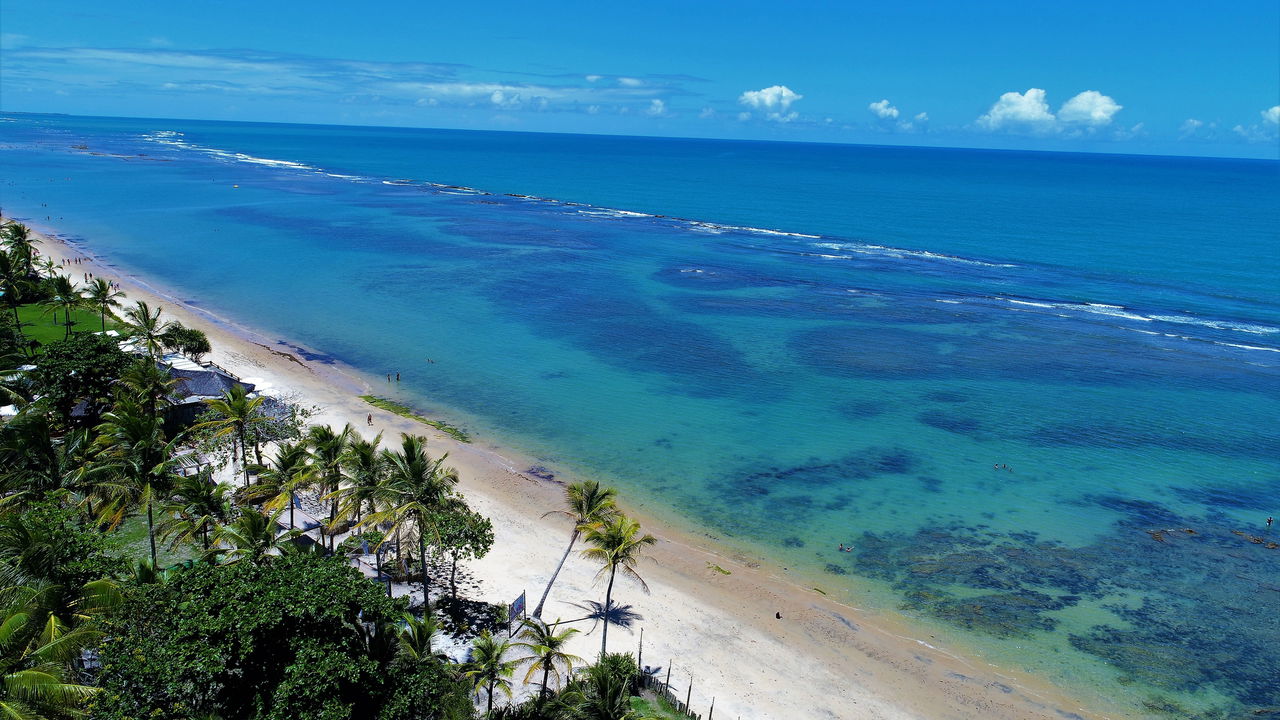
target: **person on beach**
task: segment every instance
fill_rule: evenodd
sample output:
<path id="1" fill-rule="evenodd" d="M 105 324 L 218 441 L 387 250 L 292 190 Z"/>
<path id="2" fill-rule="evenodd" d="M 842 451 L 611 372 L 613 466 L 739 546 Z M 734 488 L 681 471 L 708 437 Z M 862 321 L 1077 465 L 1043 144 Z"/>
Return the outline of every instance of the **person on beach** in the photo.
<path id="1" fill-rule="evenodd" d="M 401 378 L 400 379 L 400 374 L 398 371 L 396 374 L 396 382 L 400 382 Z"/>
<path id="2" fill-rule="evenodd" d="M 367 425 L 371 426 L 373 425 L 373 421 L 371 413 L 367 416 Z"/>

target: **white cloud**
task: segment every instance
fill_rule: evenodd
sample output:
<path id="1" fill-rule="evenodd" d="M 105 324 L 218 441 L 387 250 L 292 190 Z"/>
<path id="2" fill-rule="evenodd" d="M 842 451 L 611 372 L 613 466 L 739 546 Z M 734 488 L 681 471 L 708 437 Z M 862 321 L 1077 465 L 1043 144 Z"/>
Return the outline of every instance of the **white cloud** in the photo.
<path id="1" fill-rule="evenodd" d="M 900 114 L 898 108 L 891 105 L 889 99 L 882 99 L 881 101 L 869 103 L 868 109 L 882 119 L 896 119 Z"/>
<path id="2" fill-rule="evenodd" d="M 1263 121 L 1261 125 L 1254 124 L 1247 126 L 1237 125 L 1231 129 L 1244 140 L 1251 143 L 1274 142 L 1280 135 L 1280 105 L 1263 110 L 1259 113 Z"/>
<path id="3" fill-rule="evenodd" d="M 703 107 L 699 113 L 698 117 L 701 119 L 710 119 L 716 117 L 717 115 L 716 111 L 710 107 Z"/>
<path id="4" fill-rule="evenodd" d="M 1140 122 L 1127 129 L 1122 127 L 1114 131 L 1114 138 L 1118 140 L 1128 140 L 1138 136 L 1142 136 L 1147 134 L 1144 128 L 1144 123 Z"/>
<path id="5" fill-rule="evenodd" d="M 1204 125 L 1203 121 L 1193 118 L 1188 118 L 1179 128 L 1180 137 L 1184 138 L 1193 135 Z"/>
<path id="6" fill-rule="evenodd" d="M 744 122 L 751 119 L 752 113 L 744 111 L 737 114 L 737 119 Z"/>
<path id="7" fill-rule="evenodd" d="M 1264 123 L 1275 125 L 1280 125 L 1280 105 L 1276 105 L 1259 113 L 1263 117 Z"/>
<path id="8" fill-rule="evenodd" d="M 914 116 L 914 121 L 917 123 L 925 123 L 929 121 L 929 116 L 928 118 L 927 112 L 921 112 Z"/>
<path id="9" fill-rule="evenodd" d="M 645 84 L 643 80 L 627 77 L 619 77 L 617 83 L 625 87 L 639 87 Z"/>
<path id="10" fill-rule="evenodd" d="M 803 96 L 782 85 L 775 85 L 760 90 L 744 91 L 739 98 L 740 104 L 760 110 L 766 110 L 764 118 L 778 122 L 789 122 L 798 118 L 798 113 L 794 111 L 788 111 L 792 103 L 801 100 Z M 738 119 L 746 119 L 750 118 L 750 113 L 741 113 Z"/>
<path id="11" fill-rule="evenodd" d="M 586 75 L 584 79 L 589 83 L 593 83 L 599 81 L 603 77 L 595 74 L 589 74 L 591 75 Z"/>
<path id="12" fill-rule="evenodd" d="M 1115 116 L 1123 107 L 1112 98 L 1094 90 L 1081 92 L 1063 103 L 1056 115 L 1050 110 L 1045 90 L 1031 87 L 1025 93 L 1011 92 L 1004 93 L 988 111 L 977 119 L 977 126 L 988 131 L 1006 131 L 1045 135 L 1060 133 L 1070 138 L 1096 133 L 1098 129 L 1110 124 Z"/>
<path id="13" fill-rule="evenodd" d="M 600 106 L 592 104 L 588 106 L 586 110 L 588 114 L 595 115 L 600 112 Z"/>
<path id="14" fill-rule="evenodd" d="M 1092 127 L 1100 127 L 1110 124 L 1114 115 L 1121 110 L 1122 106 L 1116 103 L 1114 99 L 1097 91 L 1089 90 L 1080 93 L 1065 102 L 1058 111 L 1057 116 L 1060 122 L 1077 124 Z"/>
<path id="15" fill-rule="evenodd" d="M 1018 129 L 1036 132 L 1050 132 L 1056 127 L 1056 119 L 1049 109 L 1043 89 L 1031 88 L 1024 94 L 1016 92 L 1005 92 L 987 113 L 979 117 L 977 121 L 978 126 L 988 130 Z"/>
<path id="16" fill-rule="evenodd" d="M 664 101 L 660 99 L 652 99 L 649 108 L 645 111 L 647 115 L 654 117 L 664 117 L 668 115 Z"/>
<path id="17" fill-rule="evenodd" d="M 500 107 L 513 107 L 521 104 L 521 96 L 516 93 L 504 93 L 503 90 L 494 90 L 489 98 L 492 103 Z"/>

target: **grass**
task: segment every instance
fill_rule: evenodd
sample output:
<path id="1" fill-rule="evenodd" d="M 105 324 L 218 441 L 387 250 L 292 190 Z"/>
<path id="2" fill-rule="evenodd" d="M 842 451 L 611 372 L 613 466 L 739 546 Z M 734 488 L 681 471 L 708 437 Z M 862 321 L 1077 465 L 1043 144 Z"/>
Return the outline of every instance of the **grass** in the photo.
<path id="1" fill-rule="evenodd" d="M 470 438 L 466 432 L 459 428 L 450 425 L 442 421 L 429 419 L 413 412 L 412 408 L 388 399 L 371 395 L 361 395 L 361 399 L 378 408 L 425 424 L 433 427 L 464 443 L 470 443 Z"/>
<path id="2" fill-rule="evenodd" d="M 651 698 L 631 697 L 631 704 L 632 708 L 640 718 L 647 720 L 688 720 L 688 716 L 676 710 L 672 704 L 663 698 Z"/>
<path id="3" fill-rule="evenodd" d="M 150 559 L 150 552 L 145 515 L 138 515 L 129 518 L 122 523 L 111 536 L 117 544 L 121 553 L 132 560 Z M 168 550 L 168 543 L 157 538 L 157 557 L 159 567 L 164 568 L 192 559 L 198 558 L 200 554 L 197 546 L 187 545 L 180 545 L 173 551 Z"/>
<path id="4" fill-rule="evenodd" d="M 22 333 L 29 339 L 34 339 L 43 345 L 52 342 L 64 339 L 66 332 L 61 309 L 57 312 L 59 324 L 53 322 L 54 314 L 47 311 L 47 307 L 33 303 L 18 306 L 18 317 L 22 324 Z M 93 310 L 78 310 L 72 310 L 73 333 L 89 333 L 101 331 L 102 325 L 99 313 Z M 106 324 L 107 330 L 120 329 L 120 324 L 109 315 Z"/>

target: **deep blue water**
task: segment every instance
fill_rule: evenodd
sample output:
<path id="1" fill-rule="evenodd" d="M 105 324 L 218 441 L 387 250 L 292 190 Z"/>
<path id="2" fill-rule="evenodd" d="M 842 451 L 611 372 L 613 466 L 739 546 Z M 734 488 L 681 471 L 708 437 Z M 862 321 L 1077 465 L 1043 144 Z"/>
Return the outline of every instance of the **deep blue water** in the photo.
<path id="1" fill-rule="evenodd" d="M 399 370 L 405 381 L 388 392 L 541 457 L 550 470 L 606 476 L 632 499 L 812 574 L 834 592 L 870 589 L 876 602 L 945 631 L 989 656 L 1128 703 L 1136 714 L 1242 713 L 1280 703 L 1280 550 L 1260 522 L 1280 505 L 1280 164 L 1255 161 L 13 115 L 0 122 L 4 211 L 85 240 L 91 248 L 245 324 L 306 344 L 376 376 Z"/>

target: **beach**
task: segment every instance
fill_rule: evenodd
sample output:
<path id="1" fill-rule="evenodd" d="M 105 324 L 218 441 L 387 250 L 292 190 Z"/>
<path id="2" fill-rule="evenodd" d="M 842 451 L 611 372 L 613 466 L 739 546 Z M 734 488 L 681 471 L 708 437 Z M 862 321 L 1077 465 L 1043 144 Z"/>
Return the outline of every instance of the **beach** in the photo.
<path id="1" fill-rule="evenodd" d="M 705 717 L 714 699 L 715 718 L 1097 718 L 1122 716 L 1089 709 L 1040 678 L 993 666 L 949 648 L 890 613 L 872 612 L 835 601 L 789 570 L 717 547 L 713 539 L 662 524 L 634 507 L 639 503 L 624 492 L 620 504 L 661 540 L 639 569 L 652 591 L 646 595 L 635 585 L 623 580 L 614 596 L 643 615 L 643 664 L 671 670 L 671 684 L 678 691 L 692 685 L 691 706 Z M 349 424 L 362 435 L 394 441 L 401 432 L 427 435 L 432 453 L 446 453 L 461 475 L 460 490 L 477 510 L 493 519 L 496 541 L 489 555 L 466 568 L 480 583 L 480 600 L 508 604 L 524 591 L 534 604 L 566 543 L 570 528 L 564 519 L 544 514 L 560 508 L 564 476 L 548 481 L 521 471 L 536 463 L 484 436 L 467 445 L 420 423 L 369 406 L 358 396 L 379 393 L 381 381 L 338 363 L 309 361 L 290 338 L 268 337 L 219 317 L 216 309 L 180 303 L 158 279 L 140 278 L 104 257 L 93 257 L 92 238 L 72 245 L 48 231 L 41 251 L 51 258 L 90 257 L 72 270 L 119 281 L 130 302 L 142 300 L 164 308 L 165 316 L 207 332 L 214 349 L 209 359 L 244 378 L 253 378 L 300 403 L 321 409 L 313 423 Z M 567 602 L 600 597 L 602 589 L 593 583 L 595 568 L 578 557 L 568 559 L 542 615 L 547 619 L 578 617 L 582 611 Z M 640 635 L 619 630 L 611 634 L 611 651 L 639 650 Z M 598 633 L 577 637 L 571 650 L 584 658 L 594 655 Z"/>

